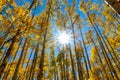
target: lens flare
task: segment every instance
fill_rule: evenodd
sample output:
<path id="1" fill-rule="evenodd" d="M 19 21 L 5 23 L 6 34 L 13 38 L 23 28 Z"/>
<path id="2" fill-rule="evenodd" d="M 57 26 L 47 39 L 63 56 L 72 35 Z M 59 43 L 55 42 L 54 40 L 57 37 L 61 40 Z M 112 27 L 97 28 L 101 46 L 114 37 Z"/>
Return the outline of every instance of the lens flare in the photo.
<path id="1" fill-rule="evenodd" d="M 70 34 L 68 34 L 65 32 L 59 32 L 57 36 L 57 41 L 56 42 L 60 45 L 64 46 L 69 44 L 71 40 Z"/>

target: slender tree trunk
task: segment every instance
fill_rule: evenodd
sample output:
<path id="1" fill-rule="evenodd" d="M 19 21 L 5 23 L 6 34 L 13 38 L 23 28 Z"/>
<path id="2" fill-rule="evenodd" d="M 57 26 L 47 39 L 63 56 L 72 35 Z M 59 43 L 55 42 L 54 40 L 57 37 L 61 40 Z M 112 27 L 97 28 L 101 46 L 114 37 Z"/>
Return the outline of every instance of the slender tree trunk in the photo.
<path id="1" fill-rule="evenodd" d="M 34 75 L 34 71 L 36 66 L 37 57 L 39 49 L 39 42 L 37 42 L 37 45 L 34 53 L 34 57 L 32 61 L 31 67 L 29 73 L 30 71 L 30 75 L 26 76 L 27 78 L 27 80 L 33 80 Z"/>
<path id="2" fill-rule="evenodd" d="M 12 80 L 16 80 L 17 78 L 17 74 L 19 70 L 19 65 L 20 67 L 21 60 L 23 56 L 25 47 L 27 42 L 27 37 L 24 42 L 20 56 L 20 57 L 16 66 L 15 71 L 13 75 Z"/>
<path id="3" fill-rule="evenodd" d="M 87 73 L 87 77 L 84 78 L 88 79 L 89 77 L 89 72 L 86 59 L 84 53 L 82 46 L 82 44 L 83 43 L 79 42 L 81 47 L 81 53 L 83 57 L 86 69 Z M 85 76 L 86 76 L 86 75 L 85 74 Z"/>
<path id="4" fill-rule="evenodd" d="M 72 28 L 73 38 L 74 42 L 75 52 L 77 65 L 78 73 L 79 80 L 81 80 L 81 73 L 78 72 L 80 72 L 79 63 L 79 55 L 77 53 L 76 44 L 75 37 L 74 24 L 72 21 L 72 20 L 71 18 Z"/>
<path id="5" fill-rule="evenodd" d="M 37 0 L 32 0 L 32 2 L 28 9 L 29 10 L 33 7 Z"/>
<path id="6" fill-rule="evenodd" d="M 73 79 L 76 80 L 77 80 L 75 72 L 73 60 L 71 48 L 69 43 L 69 45 L 70 57 L 71 61 L 72 71 Z"/>
<path id="7" fill-rule="evenodd" d="M 64 71 L 63 68 L 65 67 L 63 66 L 63 61 L 61 57 L 60 68 L 61 68 L 61 80 L 64 80 Z M 62 56 L 61 56 L 62 57 Z"/>
<path id="8" fill-rule="evenodd" d="M 26 49 L 25 47 L 23 58 L 22 57 L 21 62 L 22 68 L 25 68 L 24 63 L 24 62 L 26 58 L 27 53 L 29 46 L 29 44 L 27 44 Z M 24 73 L 26 72 L 23 72 L 22 76 L 24 76 Z M 21 75 L 19 77 L 18 75 L 18 80 L 19 80 L 19 79 Z M 27 63 L 28 63 L 28 62 L 27 61 Z"/>
<path id="9" fill-rule="evenodd" d="M 44 39 L 42 47 L 41 55 L 40 62 L 39 66 L 40 72 L 38 72 L 37 79 L 41 80 L 43 77 L 43 67 L 45 54 L 45 50 L 46 46 L 45 48 L 46 40 L 46 39 L 48 28 L 46 28 L 44 35 Z M 47 19 L 46 17 L 47 21 L 47 25 L 48 24 L 50 16 L 50 11 L 52 6 L 51 5 L 52 1 L 51 0 L 49 4 L 49 2 L 47 3 L 49 6 L 47 13 Z M 46 26 L 41 26 L 44 27 Z"/>
<path id="10" fill-rule="evenodd" d="M 88 54 L 86 46 L 82 32 L 80 24 L 79 25 L 80 33 L 83 43 L 83 44 L 85 51 L 88 63 L 90 69 L 91 71 L 91 64 L 90 63 Z M 89 77 L 89 76 L 88 75 L 88 77 Z"/>
<path id="11" fill-rule="evenodd" d="M 24 64 L 25 58 L 26 57 L 29 46 L 29 44 L 27 44 L 26 48 L 25 48 L 24 53 L 21 64 L 24 68 Z"/>
<path id="12" fill-rule="evenodd" d="M 25 71 L 23 75 L 25 75 L 26 77 L 25 76 L 26 80 L 27 80 L 27 76 L 30 76 L 28 75 L 30 69 L 28 67 L 29 66 L 30 60 L 31 59 L 34 49 L 33 47 L 28 60 L 27 65 L 26 65 L 26 69 L 28 70 L 26 72 Z M 28 68 L 28 69 L 27 68 Z"/>
<path id="13" fill-rule="evenodd" d="M 45 49 L 46 47 L 45 46 L 46 42 L 47 30 L 46 28 L 44 36 L 44 41 L 42 47 L 41 55 L 39 67 L 40 71 L 38 74 L 37 79 L 41 80 L 43 76 L 43 67 L 45 54 Z"/>
<path id="14" fill-rule="evenodd" d="M 119 25 L 120 23 L 120 21 L 118 19 L 120 18 L 115 17 L 114 14 L 108 13 L 109 14 L 118 22 Z"/>
<path id="15" fill-rule="evenodd" d="M 65 74 L 67 73 L 66 70 L 66 66 L 65 61 L 66 63 L 65 57 L 65 53 L 66 55 L 64 48 L 64 47 L 63 45 L 63 49 L 62 56 L 63 57 L 62 60 L 63 64 L 64 76 L 64 80 L 66 80 L 67 76 L 66 78 L 67 75 Z"/>
<path id="16" fill-rule="evenodd" d="M 60 74 L 60 80 L 64 80 L 64 72 L 63 67 L 64 69 L 63 64 L 63 56 L 61 55 L 63 55 L 61 51 L 60 50 L 59 48 L 60 53 L 58 54 L 60 57 L 59 66 L 60 64 L 60 71 L 61 69 Z"/>
<path id="17" fill-rule="evenodd" d="M 68 62 L 67 58 L 68 60 L 67 53 L 65 51 L 65 56 L 66 60 L 65 58 L 66 62 L 65 60 L 66 64 L 66 80 L 69 80 L 69 76 L 68 69 Z"/>

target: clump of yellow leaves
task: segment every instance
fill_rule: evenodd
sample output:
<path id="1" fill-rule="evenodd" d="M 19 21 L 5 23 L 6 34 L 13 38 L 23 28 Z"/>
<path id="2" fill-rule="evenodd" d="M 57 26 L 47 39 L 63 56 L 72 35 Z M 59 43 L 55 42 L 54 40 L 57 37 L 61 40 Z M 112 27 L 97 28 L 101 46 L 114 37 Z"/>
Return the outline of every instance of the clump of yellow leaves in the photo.
<path id="1" fill-rule="evenodd" d="M 90 9 L 93 10 L 97 10 L 98 11 L 99 10 L 99 6 L 95 3 L 93 3 Z"/>
<path id="2" fill-rule="evenodd" d="M 119 24 L 116 32 L 119 34 L 120 34 L 120 24 Z"/>
<path id="3" fill-rule="evenodd" d="M 84 0 L 80 2 L 79 10 L 80 9 L 83 13 L 87 13 L 85 12 L 91 10 L 89 8 L 91 1 L 92 0 L 88 0 L 88 2 L 85 2 Z"/>
<path id="4" fill-rule="evenodd" d="M 7 0 L 0 0 L 0 8 L 4 5 L 6 4 Z"/>
<path id="5" fill-rule="evenodd" d="M 25 14 L 25 9 L 22 7 L 15 7 L 15 11 L 18 16 L 24 16 Z"/>
<path id="6" fill-rule="evenodd" d="M 94 46 L 93 46 L 90 52 L 91 54 L 90 58 L 92 63 L 94 63 L 97 59 L 98 58 L 96 48 L 98 47 Z"/>
<path id="7" fill-rule="evenodd" d="M 43 68 L 44 71 L 47 71 L 48 69 L 47 65 L 46 67 L 45 65 Z"/>
<path id="8" fill-rule="evenodd" d="M 90 76 L 89 80 L 101 80 L 101 76 L 100 78 L 99 73 L 100 67 L 96 66 L 94 66 L 90 71 Z"/>
<path id="9" fill-rule="evenodd" d="M 11 0 L 0 0 L 0 12 L 2 12 L 2 7 L 7 5 L 5 4 L 8 2 L 11 2 L 9 3 L 13 6 L 17 6 L 16 5 L 15 1 Z"/>
<path id="10" fill-rule="evenodd" d="M 82 0 L 80 3 L 79 9 L 83 12 L 85 12 L 84 6 L 84 2 Z"/>
<path id="11" fill-rule="evenodd" d="M 113 48 L 116 48 L 120 46 L 120 40 L 119 42 L 120 36 L 120 35 L 117 35 L 114 39 L 110 37 L 108 39 L 109 42 Z"/>
<path id="12" fill-rule="evenodd" d="M 3 20 L 3 17 L 1 13 L 0 16 L 0 20 Z"/>

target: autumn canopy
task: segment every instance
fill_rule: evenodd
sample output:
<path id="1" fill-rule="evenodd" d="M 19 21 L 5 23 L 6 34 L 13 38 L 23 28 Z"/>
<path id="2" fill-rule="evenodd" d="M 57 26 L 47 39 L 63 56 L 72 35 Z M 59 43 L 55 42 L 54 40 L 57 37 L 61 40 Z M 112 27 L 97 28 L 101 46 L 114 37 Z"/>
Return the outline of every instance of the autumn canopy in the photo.
<path id="1" fill-rule="evenodd" d="M 111 0 L 0 0 L 0 80 L 120 80 L 120 17 L 119 10 L 120 5 L 119 0 L 115 2 Z"/>

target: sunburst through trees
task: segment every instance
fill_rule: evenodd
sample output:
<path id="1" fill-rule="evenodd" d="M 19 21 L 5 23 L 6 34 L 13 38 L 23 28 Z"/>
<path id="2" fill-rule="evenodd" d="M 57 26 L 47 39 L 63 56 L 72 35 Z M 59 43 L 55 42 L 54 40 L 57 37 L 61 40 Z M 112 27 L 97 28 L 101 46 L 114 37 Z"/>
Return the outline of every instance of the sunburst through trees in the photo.
<path id="1" fill-rule="evenodd" d="M 120 19 L 119 10 L 120 5 L 119 0 L 61 0 L 0 0 L 0 80 L 120 80 Z"/>

